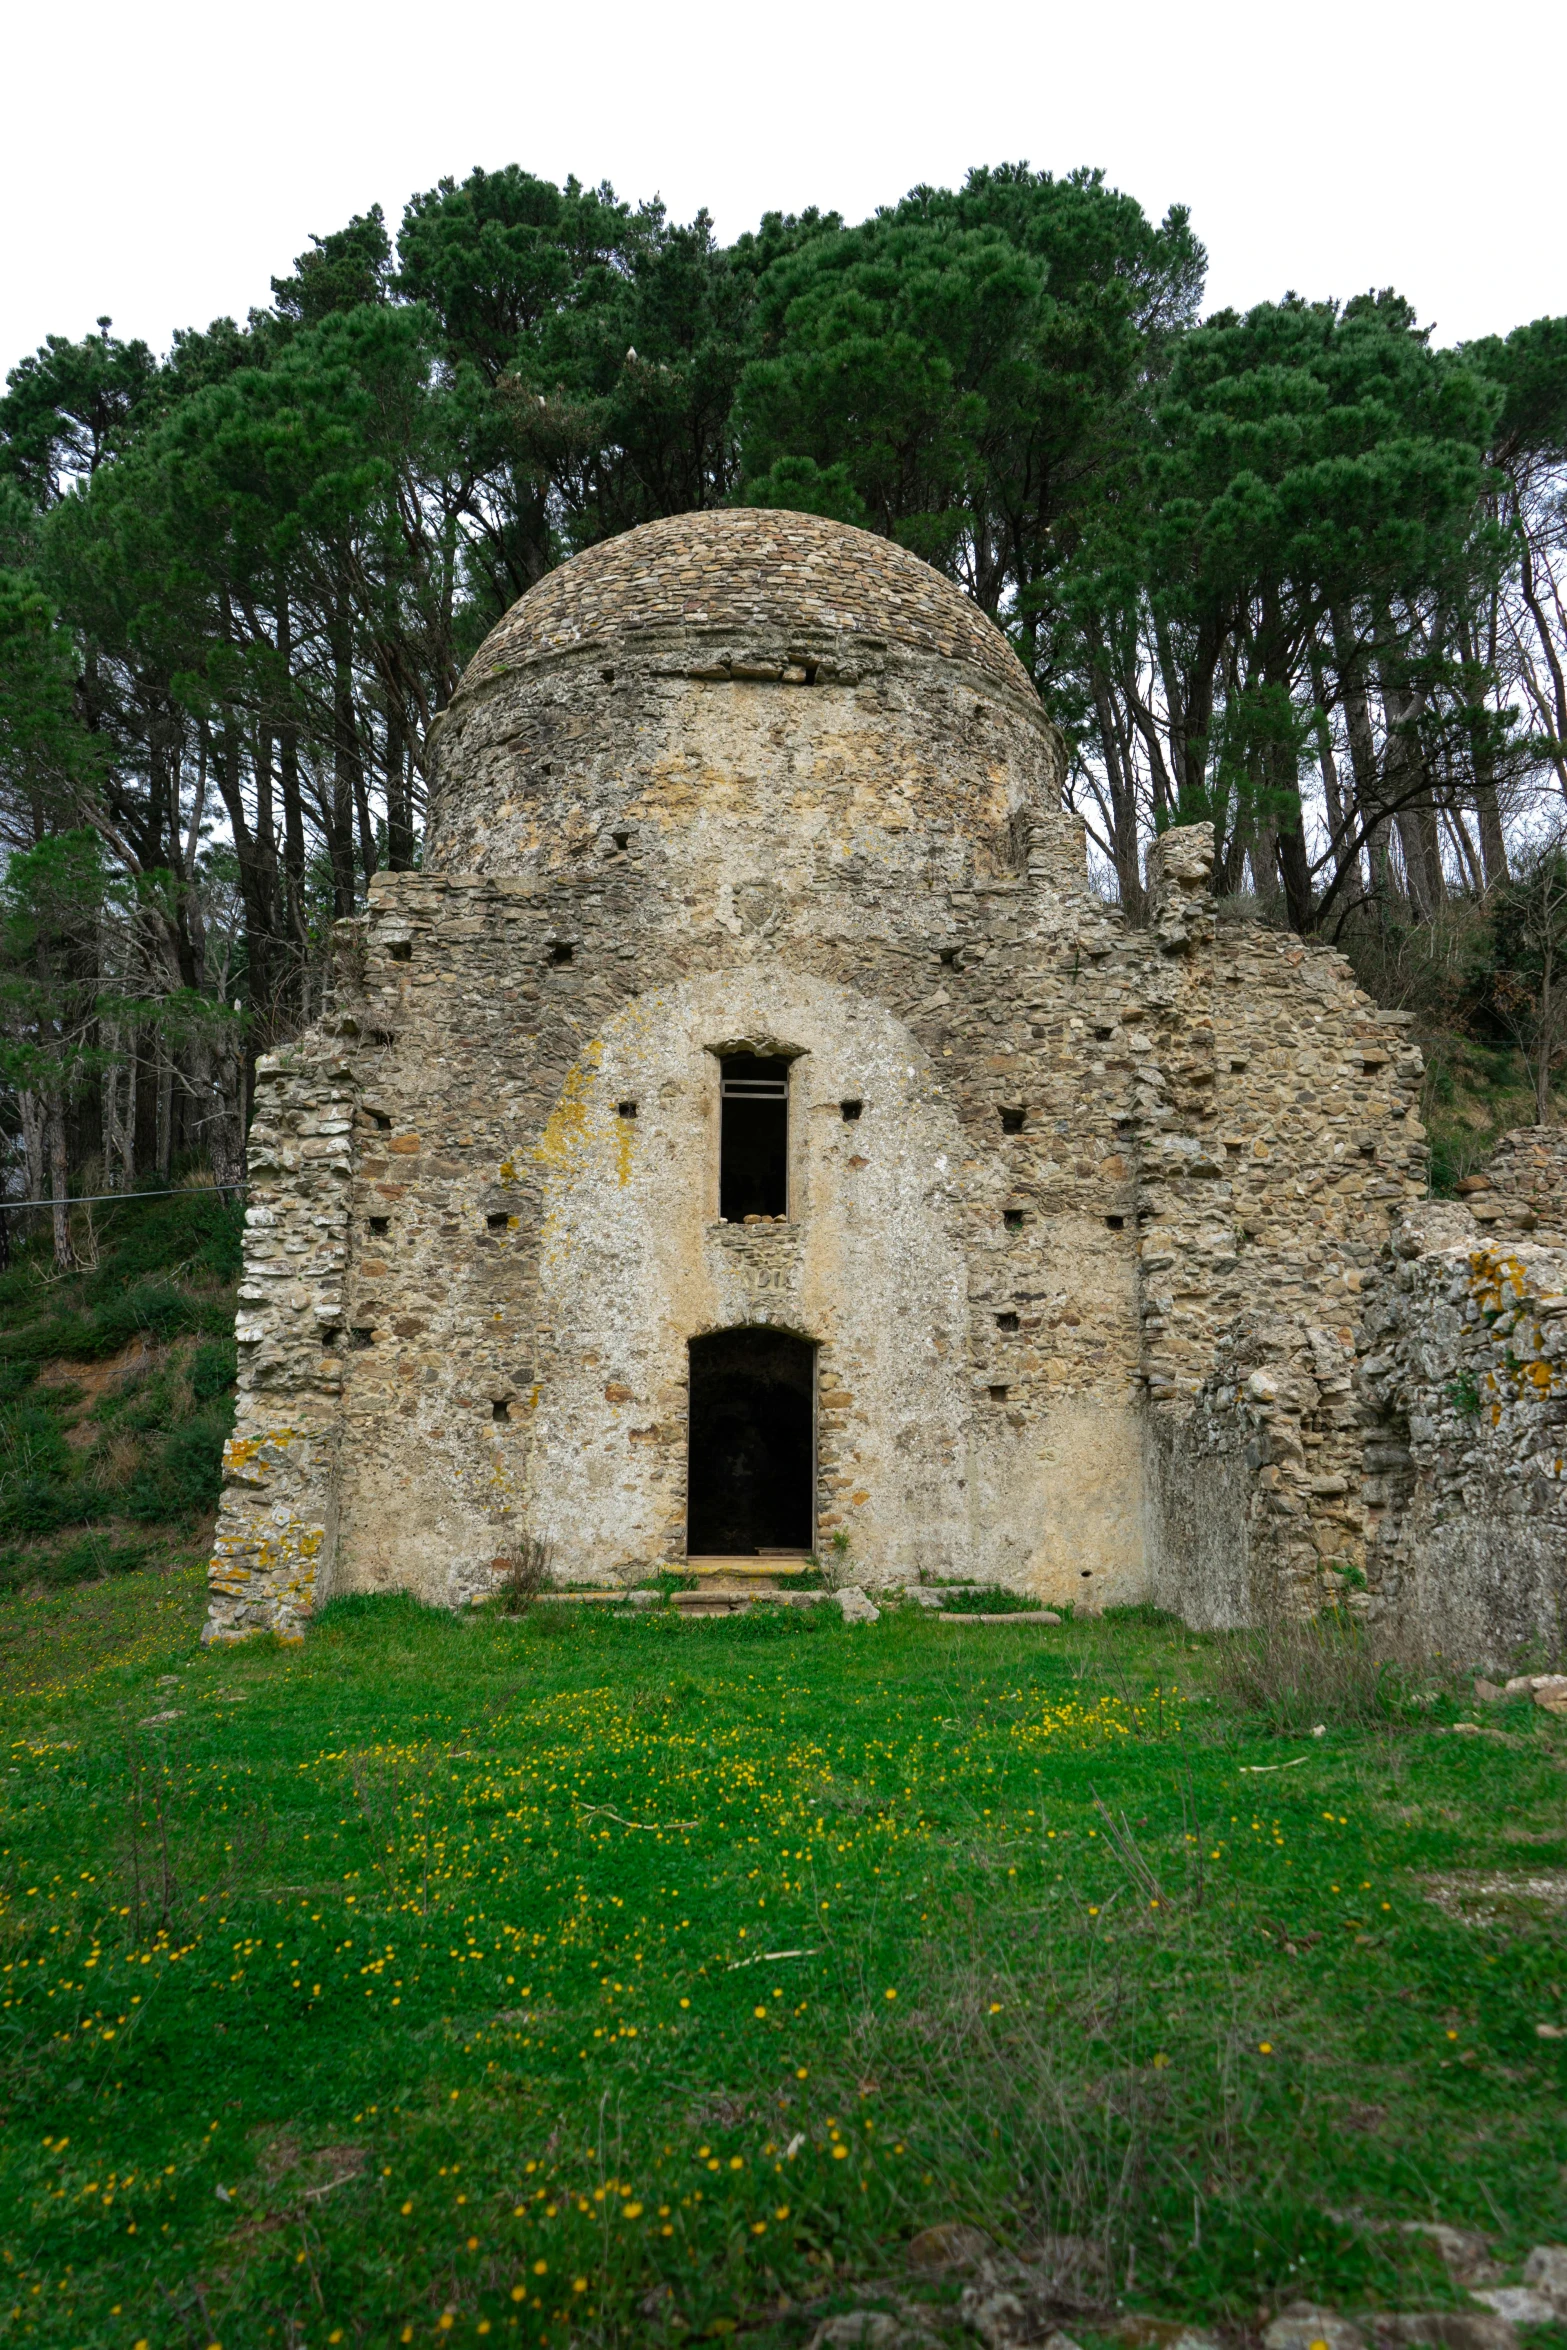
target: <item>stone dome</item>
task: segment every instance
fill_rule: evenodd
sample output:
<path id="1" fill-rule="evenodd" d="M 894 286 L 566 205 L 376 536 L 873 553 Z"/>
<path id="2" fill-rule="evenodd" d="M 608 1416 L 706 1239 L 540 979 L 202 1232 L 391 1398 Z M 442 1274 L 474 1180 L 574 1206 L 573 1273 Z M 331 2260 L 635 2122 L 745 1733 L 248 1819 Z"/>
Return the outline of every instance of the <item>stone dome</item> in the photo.
<path id="1" fill-rule="evenodd" d="M 595 546 L 557 567 L 515 604 L 489 635 L 464 674 L 459 695 L 527 666 L 642 639 L 651 650 L 660 636 L 711 639 L 717 647 L 756 638 L 759 648 L 795 649 L 804 659 L 897 647 L 938 659 L 974 665 L 996 686 L 1037 703 L 1029 678 L 1002 633 L 956 585 L 924 561 L 886 538 L 810 513 L 727 507 L 663 518 Z"/>

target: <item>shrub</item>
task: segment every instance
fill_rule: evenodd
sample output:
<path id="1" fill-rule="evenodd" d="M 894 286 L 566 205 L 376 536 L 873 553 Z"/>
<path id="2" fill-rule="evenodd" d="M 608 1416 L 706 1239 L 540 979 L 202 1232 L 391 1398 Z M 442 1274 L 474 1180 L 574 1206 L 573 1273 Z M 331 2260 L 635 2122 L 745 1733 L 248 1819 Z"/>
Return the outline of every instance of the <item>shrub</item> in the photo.
<path id="1" fill-rule="evenodd" d="M 184 1522 L 216 1508 L 221 1489 L 222 1452 L 233 1421 L 233 1406 L 227 1399 L 210 1402 L 170 1434 L 133 1477 L 123 1500 L 124 1513 L 138 1523 Z"/>
<path id="2" fill-rule="evenodd" d="M 227 1393 L 235 1384 L 237 1376 L 237 1345 L 231 1336 L 222 1340 L 209 1340 L 198 1347 L 192 1356 L 188 1373 L 192 1392 L 198 1402 L 207 1401 Z"/>

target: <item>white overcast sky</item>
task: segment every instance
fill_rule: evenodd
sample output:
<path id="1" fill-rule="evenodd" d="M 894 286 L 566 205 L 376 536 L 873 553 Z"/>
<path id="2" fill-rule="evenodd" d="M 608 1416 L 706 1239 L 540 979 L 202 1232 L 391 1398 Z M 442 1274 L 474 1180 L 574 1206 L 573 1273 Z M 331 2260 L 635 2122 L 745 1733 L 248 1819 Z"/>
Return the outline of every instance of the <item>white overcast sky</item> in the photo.
<path id="1" fill-rule="evenodd" d="M 1567 309 L 1558 111 L 1567 58 L 1564 0 L 1520 0 L 1462 12 L 1449 0 L 1183 0 L 971 5 L 962 0 L 793 0 L 783 8 L 693 0 L 418 0 L 271 0 L 257 8 L 204 0 L 81 0 L 63 14 L 11 2 L 0 52 L 10 93 L 0 160 L 7 251 L 0 275 L 0 371 L 55 332 L 80 336 L 100 312 L 163 351 L 174 328 L 258 305 L 308 240 L 379 200 L 394 228 L 406 195 L 479 164 L 611 182 L 628 199 L 660 194 L 677 219 L 706 204 L 727 239 L 773 208 L 834 207 L 856 220 L 920 181 L 952 185 L 974 163 L 1021 159 L 1056 171 L 1096 164 L 1154 215 L 1185 201 L 1210 254 L 1209 306 L 1398 285 L 1445 344 Z"/>

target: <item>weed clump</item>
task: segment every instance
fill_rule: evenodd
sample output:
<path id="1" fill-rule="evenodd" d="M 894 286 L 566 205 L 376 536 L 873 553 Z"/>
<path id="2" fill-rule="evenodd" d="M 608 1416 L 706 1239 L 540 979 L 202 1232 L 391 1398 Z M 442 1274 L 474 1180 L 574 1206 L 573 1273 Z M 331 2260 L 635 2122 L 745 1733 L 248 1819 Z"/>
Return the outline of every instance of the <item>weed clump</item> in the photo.
<path id="1" fill-rule="evenodd" d="M 1331 1609 L 1309 1619 L 1272 1612 L 1255 1627 L 1231 1636 L 1215 1648 L 1213 1670 L 1217 1692 L 1244 1717 L 1283 1733 L 1310 1730 L 1323 1723 L 1369 1727 L 1407 1716 L 1418 1709 L 1399 1660 L 1374 1650 L 1365 1628 L 1353 1617 Z"/>

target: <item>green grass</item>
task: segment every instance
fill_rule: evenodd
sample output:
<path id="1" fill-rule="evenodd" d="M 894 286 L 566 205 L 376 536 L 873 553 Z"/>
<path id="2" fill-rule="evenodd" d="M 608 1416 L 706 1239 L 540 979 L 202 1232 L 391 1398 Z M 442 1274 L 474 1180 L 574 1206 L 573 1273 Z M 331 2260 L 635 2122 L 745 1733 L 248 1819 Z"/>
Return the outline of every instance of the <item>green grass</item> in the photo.
<path id="1" fill-rule="evenodd" d="M 1052 2228 L 1094 2240 L 1105 2303 L 1233 2322 L 1301 2296 L 1353 2309 L 1464 2304 L 1406 2218 L 1482 2228 L 1508 2261 L 1563 2232 L 1563 2054 L 1535 2026 L 1567 2022 L 1567 1967 L 1557 1915 L 1525 1893 L 1465 1894 L 1461 1871 L 1535 1876 L 1567 1866 L 1562 1727 L 1524 1705 L 1492 1710 L 1503 1739 L 1438 1734 L 1454 1707 L 1390 1699 L 1359 1726 L 1278 1738 L 1220 1694 L 1228 1649 L 1161 1621 L 961 1630 L 902 1611 L 853 1629 L 822 1609 L 704 1622 L 549 1607 L 511 1623 L 362 1598 L 331 1606 L 303 1648 L 200 1652 L 200 1573 L 192 1567 L 0 1604 L 0 1667 L 11 1734 L 0 1833 L 0 2207 L 6 2216 L 0 2339 L 86 2346 L 659 2343 L 724 2337 L 802 2346 L 820 2317 L 910 2281 L 901 2248 L 925 2224 L 960 2217 L 1021 2248 Z M 954 2342 L 958 2281 L 919 2287 Z"/>
<path id="2" fill-rule="evenodd" d="M 73 1217 L 75 1245 L 92 1262 L 67 1277 L 54 1275 L 48 1233 L 38 1230 L 0 1278 L 0 1590 L 65 1584 L 128 1571 L 191 1529 L 217 1506 L 223 1442 L 232 1424 L 236 1353 L 232 1332 L 241 1211 L 206 1189 L 163 1198 L 137 1199 Z"/>

